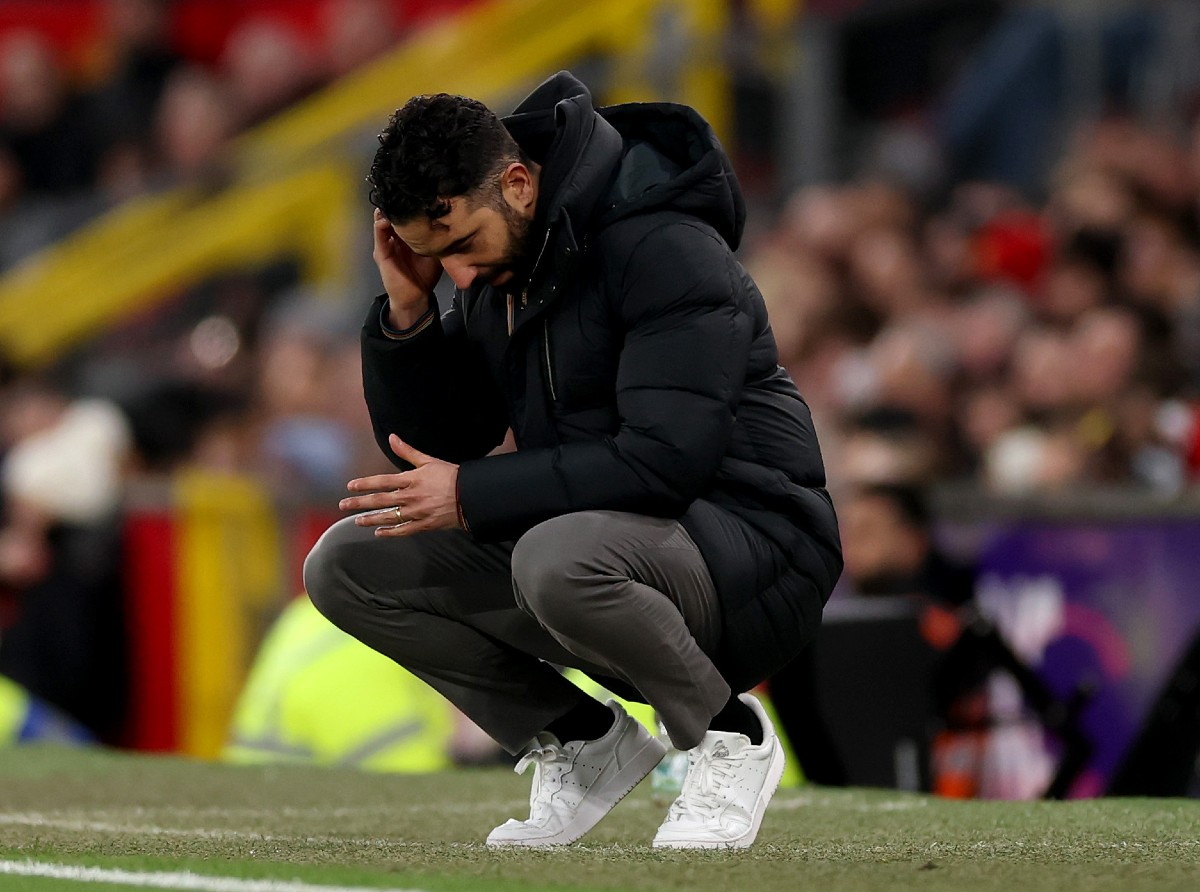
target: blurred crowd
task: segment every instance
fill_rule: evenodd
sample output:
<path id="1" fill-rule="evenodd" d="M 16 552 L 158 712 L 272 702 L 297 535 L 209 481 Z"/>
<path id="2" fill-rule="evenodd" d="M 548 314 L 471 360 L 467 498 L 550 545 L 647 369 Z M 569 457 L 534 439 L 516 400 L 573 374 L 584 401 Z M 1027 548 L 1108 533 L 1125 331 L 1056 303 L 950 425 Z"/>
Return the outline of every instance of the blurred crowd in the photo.
<path id="1" fill-rule="evenodd" d="M 0 382 L 0 671 L 79 720 L 104 741 L 121 741 L 128 685 L 126 670 L 124 511 L 131 503 L 162 507 L 172 503 L 172 484 L 181 474 L 252 477 L 285 504 L 323 506 L 330 514 L 348 478 L 389 468 L 371 438 L 358 372 L 357 316 L 352 321 L 328 300 L 293 287 L 272 292 L 261 278 L 229 284 L 223 289 L 265 312 L 241 331 L 217 308 L 173 334 L 154 327 L 163 337 L 154 350 L 96 355 L 69 376 L 7 371 Z M 295 592 L 278 591 L 278 608 Z"/>
<path id="2" fill-rule="evenodd" d="M 1200 384 L 1200 127 L 1187 139 L 1119 115 L 1091 121 L 1075 135 L 1050 177 L 1047 199 L 1033 203 L 1004 183 L 966 182 L 954 185 L 943 202 L 925 208 L 908 192 L 881 180 L 806 189 L 795 195 L 746 261 L 766 296 L 782 357 L 814 409 L 832 483 L 927 483 L 970 477 L 1004 495 L 1046 492 L 1079 484 L 1131 484 L 1174 495 L 1200 476 L 1200 430 L 1195 406 Z"/>
<path id="3" fill-rule="evenodd" d="M 338 295 L 315 295 L 298 286 L 295 270 L 287 266 L 237 271 L 190 288 L 163 308 L 99 335 L 86 349 L 48 370 L 20 370 L 0 362 L 0 455 L 3 459 L 0 590 L 27 587 L 51 572 L 46 536 L 56 525 L 88 526 L 111 518 L 130 479 L 164 477 L 182 466 L 255 474 L 279 487 L 321 490 L 343 483 L 364 450 L 355 438 L 365 425 L 357 377 L 357 311 Z M 0 268 L 85 223 L 90 216 L 131 196 L 183 181 L 220 177 L 220 165 L 231 138 L 378 55 L 398 40 L 396 4 L 383 0 L 321 0 L 316 5 L 322 44 L 315 45 L 280 18 L 246 16 L 231 30 L 215 62 L 196 61 L 177 52 L 171 39 L 169 0 L 100 0 L 101 26 L 84 59 L 68 60 L 37 30 L 10 30 L 0 35 Z"/>
<path id="4" fill-rule="evenodd" d="M 253 475 L 281 495 L 328 494 L 356 474 L 386 465 L 369 436 L 357 364 L 359 309 L 339 295 L 316 294 L 299 285 L 295 265 L 286 262 L 266 268 L 234 271 L 186 290 L 159 309 L 130 320 L 49 369 L 20 369 L 0 360 L 0 672 L 76 719 L 104 741 L 120 741 L 127 694 L 120 515 L 126 495 L 140 487 L 160 488 L 181 471 Z M 398 35 L 396 4 L 382 0 L 322 0 L 318 6 L 320 46 L 305 39 L 283 19 L 245 17 L 232 29 L 214 63 L 189 59 L 174 49 L 168 29 L 171 4 L 162 0 L 102 0 L 103 21 L 94 47 L 73 65 L 35 29 L 0 33 L 0 270 L 74 230 L 95 215 L 135 195 L 184 182 L 219 186 L 232 138 L 393 45 Z"/>
<path id="5" fill-rule="evenodd" d="M 132 196 L 180 181 L 219 179 L 222 152 L 233 137 L 393 45 L 399 36 L 394 4 L 383 0 L 323 0 L 318 11 L 320 43 L 316 45 L 281 18 L 247 16 L 231 31 L 215 63 L 187 59 L 174 48 L 169 27 L 171 4 L 165 0 L 102 0 L 102 22 L 93 45 L 78 59 L 67 59 L 40 31 L 15 29 L 0 35 L 0 269 L 67 233 L 98 212 Z"/>

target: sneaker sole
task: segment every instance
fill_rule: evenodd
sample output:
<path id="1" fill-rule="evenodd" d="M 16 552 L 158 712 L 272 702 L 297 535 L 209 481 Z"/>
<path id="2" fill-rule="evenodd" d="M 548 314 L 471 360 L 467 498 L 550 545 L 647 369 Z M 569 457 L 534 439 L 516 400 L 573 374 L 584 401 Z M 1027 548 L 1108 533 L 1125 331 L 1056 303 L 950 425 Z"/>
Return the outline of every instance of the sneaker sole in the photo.
<path id="1" fill-rule="evenodd" d="M 769 802 L 779 787 L 785 766 L 785 759 L 782 747 L 777 742 L 767 773 L 765 785 L 759 795 L 751 824 L 746 833 L 734 839 L 723 839 L 719 840 L 698 838 L 690 839 L 662 840 L 656 839 L 651 843 L 654 848 L 710 848 L 714 849 L 729 848 L 745 848 L 752 845 L 757 836 Z"/>
<path id="2" fill-rule="evenodd" d="M 569 845 L 587 833 L 651 772 L 666 754 L 667 748 L 659 739 L 651 737 L 623 768 L 619 769 L 606 786 L 606 790 L 594 797 L 585 798 L 572 821 L 556 834 L 550 836 L 531 838 L 494 839 L 490 835 L 486 841 L 487 847 L 547 847 Z"/>

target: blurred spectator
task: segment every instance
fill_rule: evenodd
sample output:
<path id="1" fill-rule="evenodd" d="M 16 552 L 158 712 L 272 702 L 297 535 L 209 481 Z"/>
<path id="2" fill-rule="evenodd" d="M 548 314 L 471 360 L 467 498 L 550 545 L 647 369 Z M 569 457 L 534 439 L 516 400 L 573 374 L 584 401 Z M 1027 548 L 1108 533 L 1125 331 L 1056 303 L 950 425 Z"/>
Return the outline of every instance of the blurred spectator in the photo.
<path id="1" fill-rule="evenodd" d="M 79 98 L 69 90 L 51 45 L 38 32 L 11 32 L 0 41 L 0 99 L 3 103 L 0 115 L 0 140 L 14 160 L 24 189 L 32 194 L 67 195 L 80 192 L 91 185 L 95 170 L 96 146 Z"/>
<path id="2" fill-rule="evenodd" d="M 918 489 L 901 485 L 881 484 L 860 487 L 848 494 L 839 506 L 839 519 L 845 556 L 845 576 L 856 594 L 868 596 L 897 595 L 923 595 L 942 605 L 957 606 L 968 602 L 974 595 L 974 573 L 969 567 L 952 561 L 935 546 L 931 515 Z"/>
<path id="3" fill-rule="evenodd" d="M 994 382 L 1002 378 L 1012 359 L 1014 348 L 1023 329 L 1029 324 L 1031 317 L 1028 307 L 1017 290 L 1004 287 L 990 286 L 968 293 L 958 305 L 951 342 L 956 353 L 956 360 L 965 381 L 976 384 Z"/>
<path id="4" fill-rule="evenodd" d="M 269 18 L 255 18 L 242 23 L 230 36 L 220 60 L 220 73 L 229 97 L 233 121 L 238 130 L 259 123 L 303 97 L 316 86 L 319 73 L 308 47 L 300 36 L 286 24 Z"/>
<path id="5" fill-rule="evenodd" d="M 103 521 L 115 512 L 119 504 L 121 476 L 129 443 L 128 422 L 115 406 L 101 400 L 79 400 L 69 403 L 51 425 L 25 436 L 8 451 L 0 468 L 0 481 L 7 499 L 42 514 L 52 521 L 85 525 Z"/>
<path id="6" fill-rule="evenodd" d="M 249 467 L 252 450 L 243 440 L 248 412 L 246 401 L 237 394 L 187 380 L 152 380 L 122 399 L 122 408 L 129 421 L 133 448 L 130 465 L 130 472 L 144 478 L 167 475 L 185 466 L 201 467 L 211 471 L 238 473 Z"/>
<path id="7" fill-rule="evenodd" d="M 129 431 L 123 416 L 112 404 L 97 400 L 70 400 L 34 384 L 15 394 L 4 408 L 4 434 L 11 439 L 0 466 L 0 497 L 4 509 L 0 529 L 0 671 L 41 699 L 57 707 L 105 741 L 116 742 L 121 734 L 127 691 L 120 570 L 120 532 L 118 510 L 123 471 L 129 448 Z"/>
<path id="8" fill-rule="evenodd" d="M 285 488 L 300 484 L 313 491 L 340 491 L 348 479 L 361 471 L 355 464 L 360 455 L 356 446 L 367 421 L 357 361 L 346 361 L 357 358 L 357 325 L 351 325 L 346 307 L 328 298 L 296 291 L 284 299 L 266 323 L 259 355 L 259 375 L 256 385 L 259 402 L 262 471 L 268 479 Z M 339 362 L 355 372 L 352 378 L 339 372 Z"/>
<path id="9" fill-rule="evenodd" d="M 395 45 L 398 38 L 395 5 L 382 0 L 326 0 L 321 9 L 321 32 L 324 36 L 323 56 L 324 76 L 331 79 L 343 76 L 377 57 Z"/>
<path id="10" fill-rule="evenodd" d="M 876 599 L 898 611 L 910 611 L 918 628 L 920 645 L 931 657 L 927 696 L 933 707 L 931 788 L 942 796 L 1028 799 L 1061 792 L 1078 769 L 1073 748 L 1079 744 L 1077 715 L 1063 705 L 1005 643 L 975 603 L 975 568 L 946 554 L 936 541 L 931 515 L 918 487 L 885 484 L 860 486 L 843 493 L 838 507 L 845 563 L 838 599 L 863 605 L 862 622 L 872 615 L 865 605 Z M 826 665 L 820 636 L 814 648 L 771 680 L 784 728 L 791 736 L 806 773 L 822 784 L 854 782 L 846 767 L 851 753 L 838 750 L 832 730 L 846 717 L 824 711 L 819 693 L 821 667 Z M 862 667 L 857 684 L 869 684 L 873 673 L 916 672 L 915 668 L 883 665 Z M 1060 755 L 1061 777 L 1055 777 L 1055 756 L 1045 738 L 1047 729 L 1058 735 L 1065 748 Z M 896 718 L 877 714 L 869 723 L 891 728 Z M 852 702 L 835 706 L 852 716 L 856 705 Z"/>
<path id="11" fill-rule="evenodd" d="M 875 481 L 927 484 L 967 474 L 1003 493 L 1050 492 L 1073 484 L 1120 483 L 1173 493 L 1195 478 L 1200 431 L 1195 407 L 1200 400 L 1200 179 L 1195 169 L 1200 130 L 1189 134 L 1191 142 L 1121 114 L 1088 121 L 1066 145 L 1041 208 L 1002 183 L 969 182 L 953 185 L 943 201 L 921 206 L 893 188 L 865 181 L 805 188 L 785 203 L 774 229 L 759 238 L 745 261 L 759 276 L 783 362 L 799 381 L 829 448 L 826 467 L 833 486 Z"/>
<path id="12" fill-rule="evenodd" d="M 235 130 L 235 122 L 230 109 L 230 99 L 219 81 L 200 68 L 183 68 L 174 72 L 167 82 L 157 112 L 155 131 L 160 166 L 172 178 L 185 180 L 209 177 L 217 173 L 220 154 Z"/>
<path id="13" fill-rule="evenodd" d="M 868 484 L 843 492 L 839 501 L 839 524 L 846 563 L 836 600 L 858 597 L 916 599 L 918 611 L 930 606 L 939 611 L 952 611 L 973 599 L 974 571 L 947 558 L 935 545 L 928 511 L 917 488 L 884 484 Z M 840 786 L 855 780 L 847 766 L 853 763 L 850 754 L 839 749 L 834 729 L 842 718 L 827 711 L 831 704 L 821 696 L 821 684 L 831 685 L 834 681 L 821 675 L 828 658 L 822 654 L 823 640 L 829 633 L 822 631 L 815 644 L 770 680 L 770 687 L 783 727 L 796 752 L 805 776 L 815 783 Z M 857 668 L 853 678 L 836 680 L 850 689 L 871 683 L 875 673 L 918 672 L 910 667 L 873 665 Z M 959 632 L 953 627 L 943 637 L 927 645 L 918 641 L 919 648 L 948 649 Z M 875 716 L 870 723 L 890 728 L 892 716 Z M 862 708 L 850 702 L 843 707 L 848 715 L 861 715 Z M 956 626 L 951 612 L 947 614 L 948 625 Z M 933 700 L 937 691 L 921 692 Z M 972 677 L 970 684 L 977 684 L 980 678 Z"/>
<path id="14" fill-rule="evenodd" d="M 102 188 L 117 198 L 128 197 L 143 189 L 153 157 L 152 137 L 158 106 L 171 76 L 184 62 L 169 44 L 168 0 L 106 0 L 103 7 L 104 27 L 92 61 L 94 89 L 90 97 L 91 111 L 100 140 L 98 180 Z"/>
<path id="15" fill-rule="evenodd" d="M 255 659 L 237 703 L 222 759 L 237 764 L 291 763 L 349 767 L 381 772 L 424 773 L 445 770 L 455 765 L 496 760 L 496 746 L 472 723 L 416 676 L 332 626 L 304 596 L 293 600 L 270 628 Z"/>
<path id="16" fill-rule="evenodd" d="M 887 406 L 878 406 L 846 419 L 841 429 L 842 438 L 827 460 L 831 485 L 836 489 L 848 485 L 899 483 L 916 484 L 926 483 L 935 477 L 946 461 L 945 444 L 935 440 L 911 411 Z"/>

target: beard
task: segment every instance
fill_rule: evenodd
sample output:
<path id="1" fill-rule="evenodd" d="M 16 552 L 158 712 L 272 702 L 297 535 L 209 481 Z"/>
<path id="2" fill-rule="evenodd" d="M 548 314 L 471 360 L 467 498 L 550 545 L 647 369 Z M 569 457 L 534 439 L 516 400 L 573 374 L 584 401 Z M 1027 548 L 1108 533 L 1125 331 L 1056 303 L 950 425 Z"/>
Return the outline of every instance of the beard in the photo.
<path id="1" fill-rule="evenodd" d="M 515 293 L 525 286 L 536 258 L 531 256 L 532 228 L 533 220 L 518 213 L 507 202 L 501 199 L 497 208 L 505 222 L 507 230 L 507 241 L 502 258 L 488 274 L 489 281 L 493 281 L 504 273 L 511 272 L 512 277 L 497 288 L 506 292 Z"/>

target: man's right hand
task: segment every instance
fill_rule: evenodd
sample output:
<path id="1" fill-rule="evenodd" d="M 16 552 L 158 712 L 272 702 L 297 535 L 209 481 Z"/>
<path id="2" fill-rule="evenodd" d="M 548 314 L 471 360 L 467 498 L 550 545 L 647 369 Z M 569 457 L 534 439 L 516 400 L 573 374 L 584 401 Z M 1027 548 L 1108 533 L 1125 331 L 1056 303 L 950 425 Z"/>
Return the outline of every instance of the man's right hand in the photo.
<path id="1" fill-rule="evenodd" d="M 396 234 L 389 221 L 376 208 L 373 227 L 374 241 L 373 258 L 380 272 L 383 284 L 389 299 L 389 326 L 399 330 L 404 330 L 414 325 L 429 308 L 431 294 L 443 271 L 438 259 L 415 254 Z"/>

